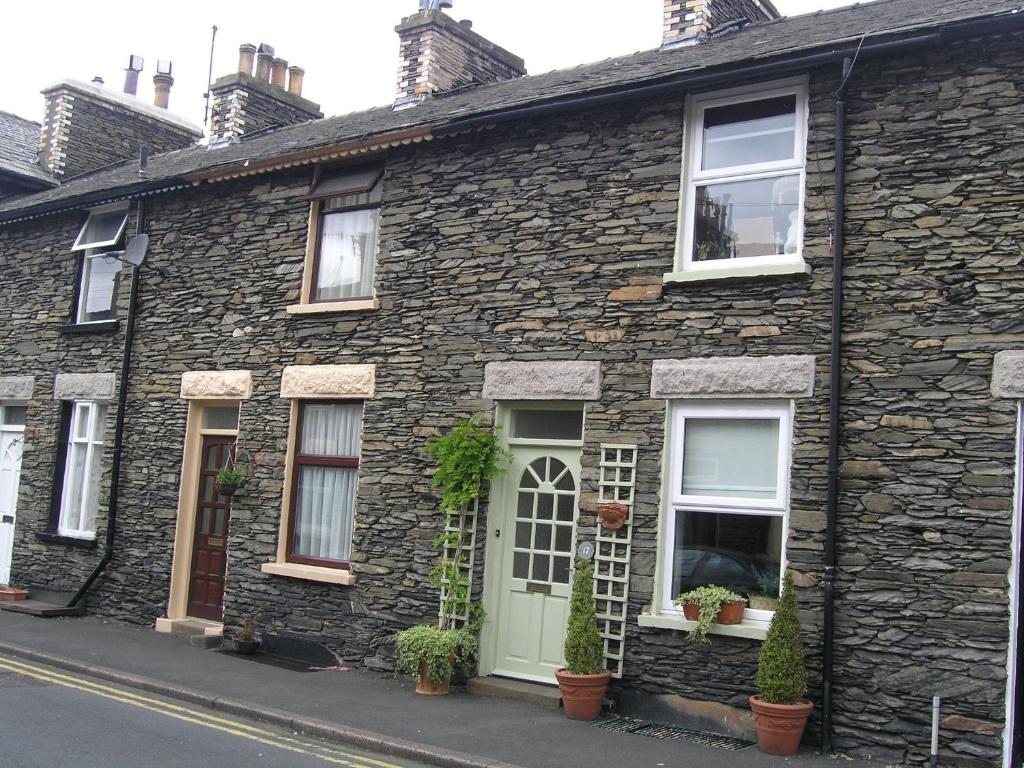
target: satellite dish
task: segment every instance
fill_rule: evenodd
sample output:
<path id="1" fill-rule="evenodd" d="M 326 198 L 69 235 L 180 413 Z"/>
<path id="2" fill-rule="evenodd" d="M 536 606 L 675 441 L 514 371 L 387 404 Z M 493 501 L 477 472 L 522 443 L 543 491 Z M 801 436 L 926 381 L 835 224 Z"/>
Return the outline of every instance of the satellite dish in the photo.
<path id="1" fill-rule="evenodd" d="M 124 252 L 123 260 L 135 267 L 139 267 L 144 261 L 148 247 L 149 242 L 149 238 L 147 234 L 141 234 L 132 238 L 128 242 Z"/>

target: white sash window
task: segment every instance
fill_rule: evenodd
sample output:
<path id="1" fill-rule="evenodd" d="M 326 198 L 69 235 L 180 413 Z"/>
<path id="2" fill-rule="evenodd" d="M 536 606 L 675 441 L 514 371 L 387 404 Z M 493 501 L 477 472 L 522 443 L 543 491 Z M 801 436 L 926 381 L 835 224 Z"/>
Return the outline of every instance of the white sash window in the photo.
<path id="1" fill-rule="evenodd" d="M 89 401 L 77 401 L 72 404 L 62 488 L 61 503 L 57 534 L 64 536 L 79 538 L 94 538 L 95 532 L 100 480 L 100 467 L 106 418 L 106 404 Z"/>

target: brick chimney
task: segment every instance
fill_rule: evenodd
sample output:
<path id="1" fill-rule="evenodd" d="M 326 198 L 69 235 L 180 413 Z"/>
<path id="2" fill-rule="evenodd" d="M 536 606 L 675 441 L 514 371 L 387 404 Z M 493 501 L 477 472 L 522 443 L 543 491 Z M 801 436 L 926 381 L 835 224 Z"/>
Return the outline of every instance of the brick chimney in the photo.
<path id="1" fill-rule="evenodd" d="M 239 50 L 239 71 L 216 80 L 211 89 L 212 101 L 210 135 L 212 144 L 233 140 L 253 132 L 293 124 L 324 117 L 317 104 L 301 96 L 304 69 L 296 66 L 289 67 L 286 60 L 275 57 L 273 47 L 262 43 L 258 49 L 250 44 L 243 44 Z M 254 57 L 256 72 L 253 76 Z"/>
<path id="2" fill-rule="evenodd" d="M 752 23 L 767 21 L 779 18 L 780 15 L 770 0 L 664 0 L 664 27 L 662 49 L 698 43 L 702 34 L 728 23 L 745 19 Z"/>
<path id="3" fill-rule="evenodd" d="M 404 19 L 396 28 L 400 38 L 400 64 L 398 82 L 398 94 L 394 107 L 398 109 L 410 107 L 436 94 L 471 85 L 515 79 L 526 74 L 524 60 L 494 44 L 471 29 L 472 25 L 469 21 L 457 22 L 443 12 L 440 8 L 452 6 L 450 2 L 431 0 L 421 0 L 419 13 Z"/>
<path id="4" fill-rule="evenodd" d="M 129 94 L 98 84 L 65 79 L 44 89 L 44 115 L 40 131 L 38 150 L 39 162 L 43 169 L 58 179 L 65 179 L 121 161 L 137 159 L 141 146 L 147 146 L 153 154 L 188 147 L 203 137 L 201 129 L 186 119 Z M 130 64 L 125 86 L 130 88 L 141 67 L 141 58 L 131 57 L 138 60 Z"/>

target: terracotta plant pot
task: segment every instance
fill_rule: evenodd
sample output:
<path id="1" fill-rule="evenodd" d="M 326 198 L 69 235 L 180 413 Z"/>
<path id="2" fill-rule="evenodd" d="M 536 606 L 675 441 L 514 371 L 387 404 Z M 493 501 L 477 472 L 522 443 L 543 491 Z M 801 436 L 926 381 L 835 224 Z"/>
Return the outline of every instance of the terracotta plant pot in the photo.
<path id="1" fill-rule="evenodd" d="M 441 683 L 434 683 L 430 677 L 429 672 L 429 666 L 427 660 L 421 660 L 419 664 L 419 678 L 415 689 L 416 693 L 424 695 L 444 695 L 449 693 L 450 687 L 450 679 L 442 681 Z M 450 660 L 454 663 L 454 658 Z"/>
<path id="2" fill-rule="evenodd" d="M 597 505 L 597 512 L 598 518 L 605 529 L 613 531 L 622 527 L 628 515 L 628 507 L 620 503 L 603 503 Z"/>
<path id="3" fill-rule="evenodd" d="M 795 705 L 771 704 L 761 701 L 759 696 L 753 695 L 749 700 L 756 726 L 759 750 L 768 754 L 780 756 L 794 756 L 798 750 L 808 717 L 813 708 L 813 704 L 807 700 Z"/>
<path id="4" fill-rule="evenodd" d="M 729 625 L 733 625 L 741 623 L 746 605 L 745 601 L 740 600 L 723 604 L 715 618 L 715 623 Z M 688 602 L 683 604 L 684 617 L 688 620 L 695 621 L 699 619 L 699 604 L 695 602 Z"/>
<path id="5" fill-rule="evenodd" d="M 597 719 L 601 712 L 604 695 L 609 683 L 611 675 L 610 671 L 592 675 L 573 675 L 561 669 L 554 672 L 559 685 L 560 693 L 566 716 L 572 720 L 591 721 Z"/>
<path id="6" fill-rule="evenodd" d="M 28 598 L 28 591 L 7 586 L 0 586 L 0 601 L 11 601 L 24 600 Z"/>

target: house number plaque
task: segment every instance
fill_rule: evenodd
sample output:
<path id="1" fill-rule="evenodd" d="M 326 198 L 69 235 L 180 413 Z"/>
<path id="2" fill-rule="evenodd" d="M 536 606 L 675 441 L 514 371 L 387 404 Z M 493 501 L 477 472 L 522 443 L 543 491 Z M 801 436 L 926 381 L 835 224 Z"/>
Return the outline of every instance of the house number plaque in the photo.
<path id="1" fill-rule="evenodd" d="M 581 541 L 577 547 L 577 557 L 582 560 L 591 560 L 595 553 L 595 545 L 593 541 Z"/>

